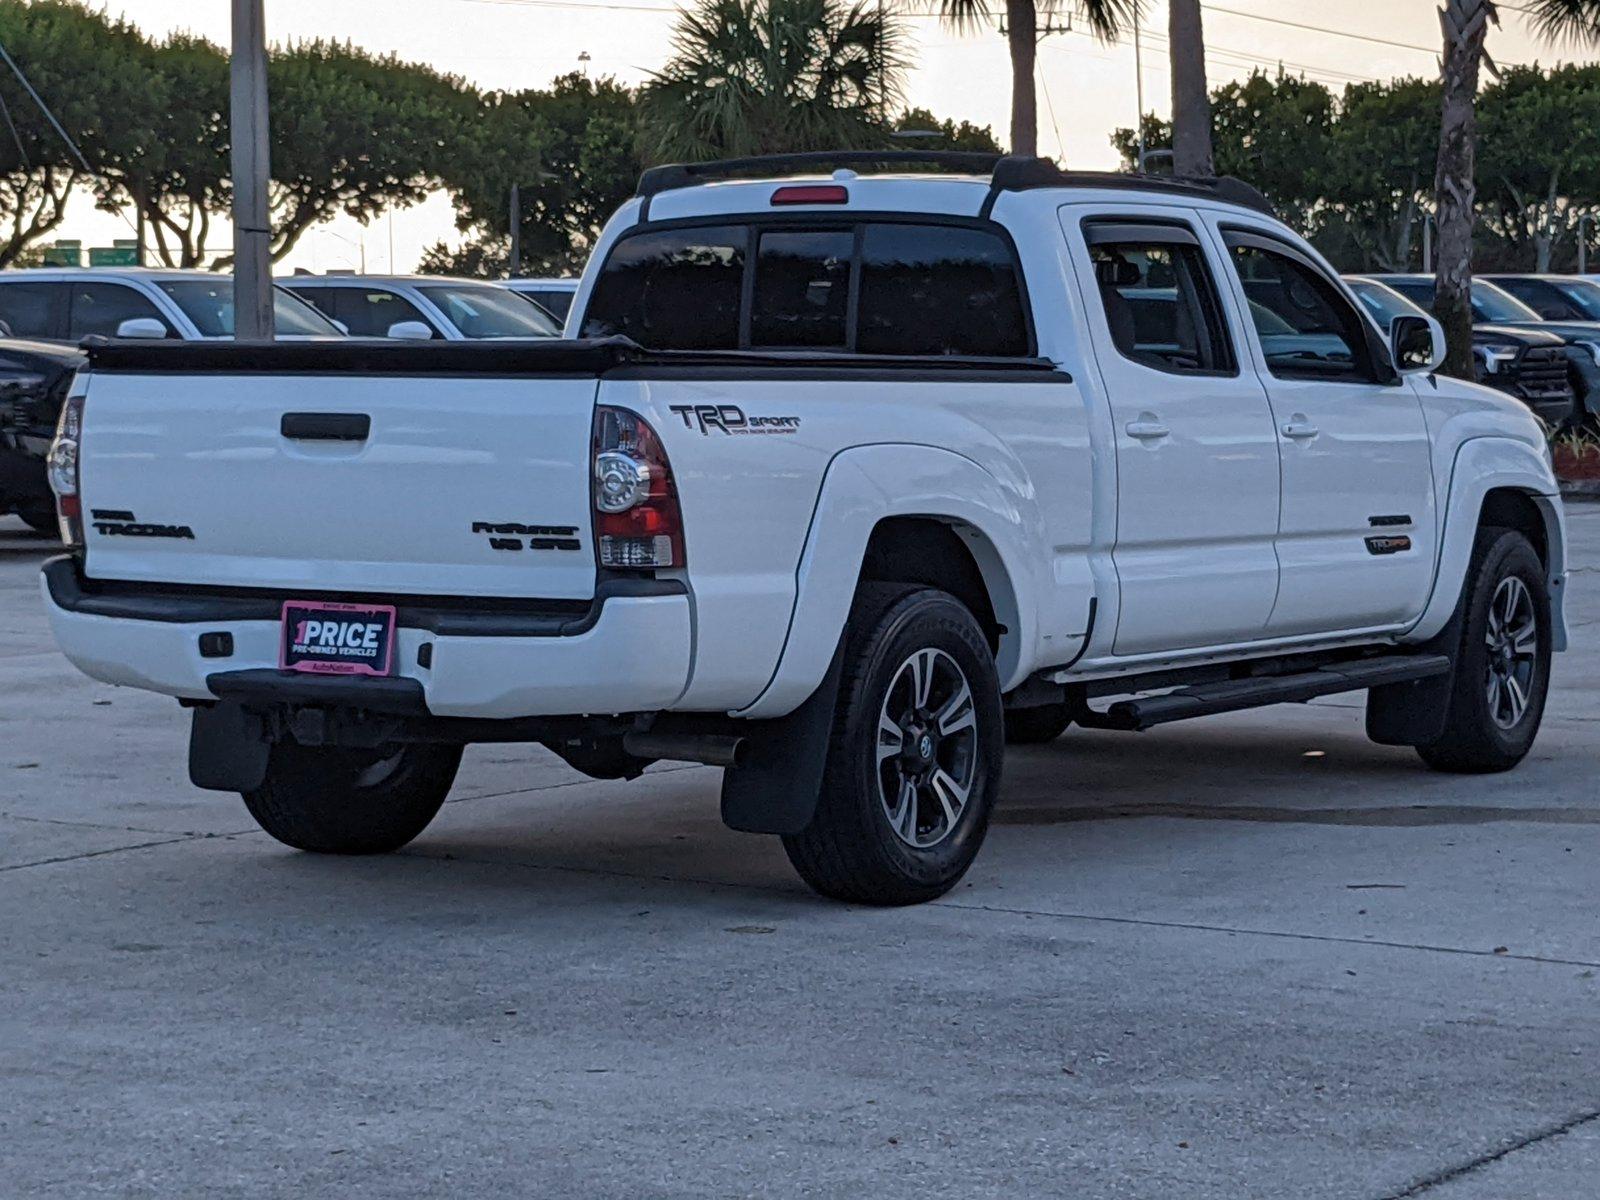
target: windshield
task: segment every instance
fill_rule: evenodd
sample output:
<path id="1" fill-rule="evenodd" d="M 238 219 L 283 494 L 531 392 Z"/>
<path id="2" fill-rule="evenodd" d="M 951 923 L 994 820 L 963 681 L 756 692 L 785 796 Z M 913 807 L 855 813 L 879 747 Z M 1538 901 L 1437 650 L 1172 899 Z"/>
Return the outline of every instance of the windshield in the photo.
<path id="1" fill-rule="evenodd" d="M 1387 330 L 1395 317 L 1403 315 L 1420 315 L 1423 311 L 1418 306 L 1385 285 L 1364 281 L 1351 281 L 1350 286 L 1358 299 L 1374 318 L 1381 329 Z"/>
<path id="2" fill-rule="evenodd" d="M 1521 323 L 1538 322 L 1542 319 L 1536 312 L 1496 286 L 1481 279 L 1472 282 L 1472 308 L 1474 323 Z M 1383 281 L 1427 312 L 1433 309 L 1435 285 L 1431 278 L 1409 278 Z"/>
<path id="3" fill-rule="evenodd" d="M 1600 284 L 1586 279 L 1567 279 L 1550 282 L 1587 320 L 1600 320 Z"/>
<path id="4" fill-rule="evenodd" d="M 204 337 L 233 337 L 234 331 L 233 280 L 228 276 L 220 276 L 215 280 L 157 280 L 159 288 L 174 301 Z M 275 326 L 277 335 L 333 337 L 342 336 L 340 330 L 310 306 L 280 287 L 274 287 Z"/>
<path id="5" fill-rule="evenodd" d="M 534 302 L 508 290 L 490 285 L 420 285 L 417 290 L 441 310 L 447 319 L 468 339 L 559 337 L 561 330 L 556 321 Z"/>

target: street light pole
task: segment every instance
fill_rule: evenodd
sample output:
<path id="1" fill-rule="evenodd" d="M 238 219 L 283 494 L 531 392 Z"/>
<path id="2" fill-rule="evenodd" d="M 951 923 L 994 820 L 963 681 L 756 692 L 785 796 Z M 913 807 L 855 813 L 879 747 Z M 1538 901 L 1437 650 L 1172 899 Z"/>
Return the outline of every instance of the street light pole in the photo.
<path id="1" fill-rule="evenodd" d="M 1136 103 L 1137 107 L 1135 127 L 1137 142 L 1137 170 L 1142 174 L 1145 169 L 1146 148 L 1143 121 L 1142 52 L 1141 45 L 1140 9 L 1135 7 L 1133 14 L 1133 39 L 1136 79 Z"/>
<path id="2" fill-rule="evenodd" d="M 230 107 L 233 192 L 235 338 L 240 339 L 270 339 L 275 336 L 270 254 L 268 100 L 263 0 L 232 0 L 232 34 Z"/>

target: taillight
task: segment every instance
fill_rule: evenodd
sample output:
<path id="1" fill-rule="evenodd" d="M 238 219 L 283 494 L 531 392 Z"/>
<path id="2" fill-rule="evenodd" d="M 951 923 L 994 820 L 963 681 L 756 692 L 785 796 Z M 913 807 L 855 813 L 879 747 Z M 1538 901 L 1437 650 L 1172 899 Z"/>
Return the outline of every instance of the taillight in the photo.
<path id="1" fill-rule="evenodd" d="M 70 548 L 79 549 L 84 545 L 80 485 L 81 436 L 85 396 L 77 394 L 68 397 L 62 407 L 55 437 L 48 455 L 48 475 L 50 484 L 56 496 L 58 517 L 61 539 Z"/>
<path id="2" fill-rule="evenodd" d="M 628 410 L 600 406 L 595 416 L 592 493 L 598 562 L 601 567 L 616 569 L 652 569 L 682 567 L 685 559 L 681 515 L 671 468 L 657 434 L 645 420 Z"/>

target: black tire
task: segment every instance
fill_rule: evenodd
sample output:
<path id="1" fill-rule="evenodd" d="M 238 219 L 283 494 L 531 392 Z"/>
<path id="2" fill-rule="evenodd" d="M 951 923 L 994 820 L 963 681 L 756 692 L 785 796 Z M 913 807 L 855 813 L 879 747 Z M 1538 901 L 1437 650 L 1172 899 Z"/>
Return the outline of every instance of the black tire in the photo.
<path id="1" fill-rule="evenodd" d="M 59 524 L 57 516 L 53 508 L 31 508 L 18 511 L 16 515 L 35 532 L 59 537 Z"/>
<path id="2" fill-rule="evenodd" d="M 933 900 L 953 887 L 969 868 L 983 842 L 999 786 L 1004 749 L 1002 708 L 992 651 L 972 614 L 951 595 L 934 589 L 899 585 L 867 584 L 859 591 L 845 636 L 843 671 L 821 792 L 813 819 L 803 832 L 783 837 L 784 848 L 797 872 L 816 892 L 835 899 L 873 905 L 903 905 Z M 907 723 L 888 736 L 880 732 L 880 716 L 893 707 Z M 971 725 L 957 699 L 963 681 L 970 694 Z M 968 788 L 952 822 L 947 798 L 958 797 L 962 781 Z M 919 708 L 914 692 L 923 673 L 931 680 Z M 914 791 L 910 800 L 900 800 L 902 772 Z M 884 744 L 901 747 L 899 753 L 879 754 Z M 891 825 L 891 802 L 903 816 Z M 885 787 L 896 791 L 896 802 L 889 801 Z M 909 765 L 921 749 L 920 767 Z"/>
<path id="3" fill-rule="evenodd" d="M 1549 682 L 1551 649 L 1551 613 L 1546 575 L 1535 549 L 1521 532 L 1489 526 L 1479 531 L 1466 583 L 1462 637 L 1455 654 L 1455 680 L 1448 704 L 1444 733 L 1438 740 L 1416 747 L 1420 756 L 1433 769 L 1456 773 L 1491 773 L 1514 768 L 1531 749 L 1542 717 Z M 1506 643 L 1495 631 L 1503 624 L 1498 607 L 1519 588 L 1526 594 L 1535 643 L 1525 656 L 1490 648 L 1491 638 Z M 1526 700 L 1517 714 L 1511 689 L 1492 680 L 1504 679 L 1512 671 Z"/>
<path id="4" fill-rule="evenodd" d="M 1041 744 L 1054 741 L 1072 724 L 1072 711 L 1066 703 L 1055 703 L 1018 709 L 1010 709 L 1005 712 L 1005 739 L 1008 744 Z"/>
<path id="5" fill-rule="evenodd" d="M 389 853 L 417 838 L 438 812 L 455 778 L 463 750 L 462 746 L 421 744 L 364 750 L 302 746 L 290 740 L 272 746 L 265 780 L 260 788 L 243 794 L 244 803 L 261 827 L 275 839 L 293 848 L 318 853 L 354 855 Z"/>

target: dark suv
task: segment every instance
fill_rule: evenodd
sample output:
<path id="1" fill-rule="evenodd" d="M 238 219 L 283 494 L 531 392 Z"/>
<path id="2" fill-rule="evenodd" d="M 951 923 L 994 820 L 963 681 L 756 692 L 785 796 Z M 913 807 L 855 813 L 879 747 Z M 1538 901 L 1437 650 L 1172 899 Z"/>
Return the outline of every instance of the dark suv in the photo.
<path id="1" fill-rule="evenodd" d="M 43 533 L 56 530 L 54 499 L 47 481 L 45 459 L 54 434 L 60 410 L 75 372 L 86 361 L 78 351 L 52 344 L 7 339 L 0 341 L 0 514 L 14 512 L 31 527 Z"/>
<path id="2" fill-rule="evenodd" d="M 1600 322 L 1550 322 L 1521 301 L 1482 277 L 1473 279 L 1474 355 L 1479 364 L 1479 381 L 1519 396 L 1547 423 L 1557 428 L 1575 425 L 1588 413 L 1600 411 Z M 1433 276 L 1420 275 L 1375 275 L 1355 278 L 1382 284 L 1427 312 L 1432 312 L 1435 284 Z M 1546 338 L 1554 337 L 1561 346 L 1553 353 Z M 1568 385 L 1564 392 L 1556 386 L 1563 377 Z"/>

